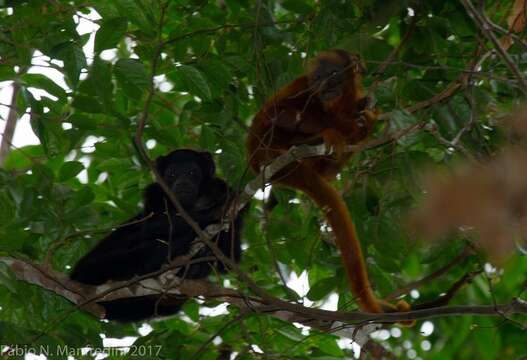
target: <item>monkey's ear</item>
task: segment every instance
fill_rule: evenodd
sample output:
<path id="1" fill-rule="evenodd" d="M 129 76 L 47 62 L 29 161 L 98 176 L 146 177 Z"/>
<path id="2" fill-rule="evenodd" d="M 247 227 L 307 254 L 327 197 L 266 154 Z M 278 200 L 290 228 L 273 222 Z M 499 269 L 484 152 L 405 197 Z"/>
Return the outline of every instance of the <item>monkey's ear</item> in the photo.
<path id="1" fill-rule="evenodd" d="M 202 170 L 203 170 L 205 174 L 212 178 L 214 175 L 216 170 L 214 161 L 212 156 L 210 152 L 204 151 L 203 152 L 199 152 L 201 162 Z"/>
<path id="2" fill-rule="evenodd" d="M 162 174 L 163 174 L 167 164 L 167 162 L 169 155 L 165 155 L 167 156 L 160 156 L 155 159 L 155 166 L 158 172 Z"/>

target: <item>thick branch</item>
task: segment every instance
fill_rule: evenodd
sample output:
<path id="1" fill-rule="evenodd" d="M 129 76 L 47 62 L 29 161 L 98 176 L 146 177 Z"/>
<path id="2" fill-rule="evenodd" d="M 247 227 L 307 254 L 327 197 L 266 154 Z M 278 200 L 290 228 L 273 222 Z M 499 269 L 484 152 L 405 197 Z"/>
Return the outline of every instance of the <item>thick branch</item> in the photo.
<path id="1" fill-rule="evenodd" d="M 289 322 L 299 322 L 311 326 L 328 329 L 329 324 L 337 321 L 350 324 L 387 323 L 451 316 L 469 315 L 486 316 L 499 316 L 517 314 L 527 314 L 527 301 L 517 298 L 506 304 L 490 305 L 477 305 L 443 306 L 406 312 L 373 314 L 361 312 L 348 312 L 323 310 L 305 307 L 299 304 L 285 302 L 279 299 L 274 298 L 270 300 L 253 297 L 249 298 L 234 290 L 224 289 L 217 285 L 203 280 L 182 280 L 177 289 L 169 290 L 168 295 L 202 296 L 221 300 L 237 306 L 243 311 L 255 313 L 265 313 Z M 96 287 L 82 286 L 68 279 L 66 275 L 40 266 L 30 262 L 6 257 L 0 257 L 0 262 L 6 264 L 13 272 L 18 279 L 44 288 L 64 297 L 76 304 L 81 304 L 84 299 L 92 295 L 90 288 L 97 294 L 103 294 L 108 292 L 108 285 L 103 285 Z M 109 296 L 105 296 L 104 300 L 116 299 L 130 296 L 130 291 L 138 296 L 158 293 L 151 287 L 163 278 L 147 279 L 139 281 L 142 291 L 136 292 L 131 288 L 122 292 L 114 292 Z M 111 287 L 117 287 L 130 282 L 115 282 Z"/>
<path id="2" fill-rule="evenodd" d="M 9 110 L 6 122 L 2 136 L 2 139 L 0 147 L 0 165 L 3 163 L 8 154 L 10 150 L 14 134 L 16 127 L 18 116 L 16 108 L 17 97 L 20 90 L 20 84 L 15 81 L 12 86 L 12 94 L 11 101 L 9 106 Z"/>

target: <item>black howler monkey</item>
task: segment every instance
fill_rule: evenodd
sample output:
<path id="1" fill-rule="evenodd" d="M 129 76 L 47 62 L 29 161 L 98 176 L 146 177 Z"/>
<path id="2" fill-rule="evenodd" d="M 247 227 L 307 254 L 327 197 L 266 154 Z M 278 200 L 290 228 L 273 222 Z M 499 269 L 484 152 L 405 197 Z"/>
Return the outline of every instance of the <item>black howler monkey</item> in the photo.
<path id="1" fill-rule="evenodd" d="M 102 240 L 76 264 L 70 276 L 72 280 L 91 285 L 99 285 L 109 281 L 122 281 L 157 271 L 171 259 L 188 253 L 197 235 L 188 223 L 181 217 L 159 184 L 153 182 L 144 191 L 144 209 L 134 217 L 112 232 Z M 202 229 L 211 224 L 220 223 L 235 195 L 231 188 L 221 179 L 215 176 L 215 166 L 210 153 L 183 149 L 179 149 L 156 159 L 156 168 L 188 214 L 197 222 Z M 175 314 L 186 299 L 162 298 L 154 295 L 98 302 L 105 307 L 107 319 L 125 322 L 142 320 L 153 316 Z M 236 262 L 240 261 L 241 251 L 240 242 L 241 218 L 239 214 L 227 231 L 221 231 L 213 240 L 224 254 Z M 225 273 L 225 266 L 219 261 L 204 261 L 194 263 L 179 270 L 178 275 L 190 279 L 206 278 L 214 268 Z M 213 257 L 212 252 L 205 246 L 192 258 Z"/>

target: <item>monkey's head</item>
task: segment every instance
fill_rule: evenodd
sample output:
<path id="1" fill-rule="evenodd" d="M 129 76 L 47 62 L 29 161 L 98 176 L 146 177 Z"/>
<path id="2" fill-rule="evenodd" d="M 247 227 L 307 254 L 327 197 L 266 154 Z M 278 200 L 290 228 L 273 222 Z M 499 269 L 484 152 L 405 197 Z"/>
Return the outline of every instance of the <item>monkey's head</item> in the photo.
<path id="1" fill-rule="evenodd" d="M 343 96 L 347 86 L 354 83 L 355 79 L 359 77 L 365 70 L 359 56 L 340 49 L 332 49 L 318 54 L 316 58 L 311 61 L 308 67 L 308 79 L 310 87 L 323 103 L 330 103 L 338 100 Z"/>
<path id="2" fill-rule="evenodd" d="M 159 173 L 170 188 L 174 193 L 182 205 L 186 207 L 193 204 L 198 198 L 204 187 L 213 178 L 215 171 L 215 166 L 211 154 L 207 152 L 201 152 L 188 149 L 182 149 L 173 151 L 165 156 L 161 156 L 156 159 L 156 167 Z"/>

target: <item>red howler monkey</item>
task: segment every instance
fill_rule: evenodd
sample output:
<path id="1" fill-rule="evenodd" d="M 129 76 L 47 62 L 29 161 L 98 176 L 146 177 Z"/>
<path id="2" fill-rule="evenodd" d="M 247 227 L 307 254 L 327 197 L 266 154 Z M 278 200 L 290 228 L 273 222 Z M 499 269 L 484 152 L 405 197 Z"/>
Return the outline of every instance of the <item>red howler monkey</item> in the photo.
<path id="1" fill-rule="evenodd" d="M 396 307 L 376 298 L 371 287 L 361 249 L 354 225 L 343 199 L 329 181 L 335 178 L 351 155 L 345 152 L 345 147 L 363 140 L 371 130 L 376 118 L 374 113 L 366 109 L 368 101 L 364 94 L 361 81 L 364 70 L 358 56 L 339 49 L 333 49 L 320 53 L 309 65 L 307 73 L 281 89 L 267 101 L 253 119 L 246 145 L 251 167 L 256 172 L 295 145 L 325 143 L 334 149 L 334 155 L 303 159 L 281 171 L 272 179 L 274 183 L 301 190 L 312 198 L 324 212 L 333 231 L 342 257 L 352 292 L 357 298 L 361 309 L 370 312 L 395 311 Z M 401 302 L 396 306 L 401 310 L 409 310 L 408 304 Z"/>

